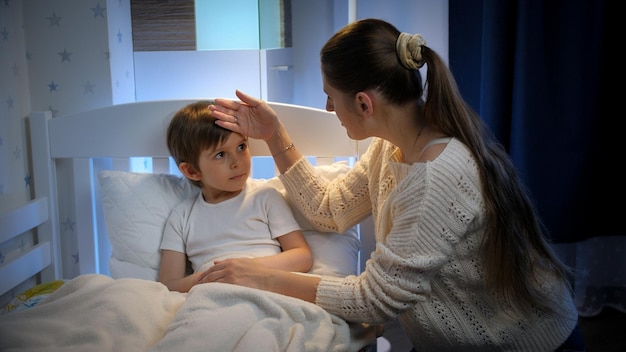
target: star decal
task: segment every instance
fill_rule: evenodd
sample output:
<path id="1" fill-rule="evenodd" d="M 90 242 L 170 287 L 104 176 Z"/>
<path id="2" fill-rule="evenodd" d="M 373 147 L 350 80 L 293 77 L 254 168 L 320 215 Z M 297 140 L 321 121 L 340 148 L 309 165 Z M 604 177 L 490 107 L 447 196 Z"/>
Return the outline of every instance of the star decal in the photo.
<path id="1" fill-rule="evenodd" d="M 62 222 L 63 231 L 64 233 L 68 231 L 68 230 L 73 232 L 76 223 L 72 221 L 68 216 L 64 222 Z"/>
<path id="2" fill-rule="evenodd" d="M 7 102 L 8 108 L 10 110 L 12 110 L 14 106 L 14 101 L 12 97 L 10 95 L 9 97 L 6 102 Z"/>
<path id="3" fill-rule="evenodd" d="M 77 254 L 73 254 L 72 256 L 74 259 L 74 264 L 77 264 L 79 261 L 79 253 L 75 253 Z"/>
<path id="4" fill-rule="evenodd" d="M 84 94 L 85 94 L 89 93 L 94 94 L 93 88 L 96 86 L 89 81 L 87 81 L 83 86 L 84 90 Z"/>
<path id="5" fill-rule="evenodd" d="M 68 52 L 67 49 L 64 48 L 63 52 L 61 52 L 57 53 L 61 56 L 61 63 L 63 63 L 65 61 L 71 62 L 70 57 L 71 54 L 72 56 L 72 53 Z"/>
<path id="6" fill-rule="evenodd" d="M 31 179 L 32 179 L 30 175 L 26 175 L 24 178 L 25 183 L 25 187 L 28 188 L 31 184 Z"/>
<path id="7" fill-rule="evenodd" d="M 13 151 L 14 159 L 17 160 L 21 159 L 21 150 L 17 147 L 19 146 L 16 146 L 14 152 Z"/>
<path id="8" fill-rule="evenodd" d="M 47 18 L 50 22 L 50 27 L 55 26 L 60 27 L 60 21 L 62 18 L 63 17 L 58 17 L 54 11 L 52 15 L 53 16 Z"/>
<path id="9" fill-rule="evenodd" d="M 58 85 L 53 82 L 55 81 L 52 81 L 48 86 L 50 90 L 50 92 L 54 91 L 58 91 L 57 90 Z"/>
<path id="10" fill-rule="evenodd" d="M 94 18 L 99 17 L 105 18 L 104 17 L 104 10 L 105 12 L 106 8 L 101 7 L 99 2 L 98 2 L 95 8 L 91 8 L 94 14 Z"/>
<path id="11" fill-rule="evenodd" d="M 19 66 L 18 68 L 17 64 L 13 64 L 15 65 L 11 68 L 13 72 L 13 77 L 19 77 Z"/>
<path id="12" fill-rule="evenodd" d="M 120 30 L 118 28 L 118 33 L 117 35 L 118 39 L 118 43 L 122 43 L 122 34 Z"/>

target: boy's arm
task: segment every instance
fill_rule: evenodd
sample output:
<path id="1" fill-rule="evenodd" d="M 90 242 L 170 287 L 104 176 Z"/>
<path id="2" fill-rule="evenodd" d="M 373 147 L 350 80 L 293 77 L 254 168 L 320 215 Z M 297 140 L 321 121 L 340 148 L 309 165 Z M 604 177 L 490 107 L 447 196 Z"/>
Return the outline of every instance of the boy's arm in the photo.
<path id="1" fill-rule="evenodd" d="M 198 281 L 199 274 L 193 274 L 185 277 L 186 272 L 187 256 L 183 253 L 171 250 L 161 250 L 161 261 L 159 270 L 158 281 L 167 286 L 170 291 L 188 292 Z"/>
<path id="2" fill-rule="evenodd" d="M 275 255 L 255 258 L 253 260 L 261 265 L 270 268 L 282 269 L 286 271 L 307 272 L 310 270 L 313 264 L 313 258 L 311 250 L 301 230 L 297 230 L 286 234 L 277 238 L 282 248 L 282 252 Z"/>

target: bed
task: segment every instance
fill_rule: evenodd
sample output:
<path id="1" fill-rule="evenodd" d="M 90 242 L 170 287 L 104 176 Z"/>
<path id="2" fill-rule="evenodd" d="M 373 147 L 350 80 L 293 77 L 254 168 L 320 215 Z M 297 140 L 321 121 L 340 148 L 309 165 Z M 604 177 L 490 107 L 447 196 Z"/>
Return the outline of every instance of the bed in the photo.
<path id="1" fill-rule="evenodd" d="M 0 294 L 14 297 L 0 313 L 0 350 L 145 350 L 158 351 L 206 349 L 220 351 L 232 350 L 337 351 L 376 351 L 382 327 L 346 322 L 312 304 L 289 297 L 233 285 L 217 284 L 198 285 L 188 293 L 170 292 L 155 279 L 158 272 L 160 232 L 170 209 L 178 202 L 198 192 L 178 174 L 165 145 L 165 129 L 174 111 L 198 99 L 176 99 L 122 104 L 54 118 L 49 111 L 31 112 L 27 125 L 31 145 L 33 201 L 0 214 L 0 244 L 31 232 L 36 240 L 18 256 L 0 263 Z M 366 148 L 368 141 L 351 141 L 334 114 L 319 109 L 280 103 L 270 103 L 279 114 L 301 152 L 317 165 L 318 172 L 329 178 L 340 177 Z M 373 229 L 371 218 L 344 233 L 321 233 L 314 231 L 302 216 L 294 212 L 314 252 L 314 265 L 311 274 L 342 275 L 358 274 L 375 245 L 365 240 Z M 62 249 L 60 206 L 73 212 L 80 272 L 72 277 L 64 277 L 61 257 Z M 264 143 L 251 140 L 250 149 L 256 161 L 268 160 L 269 152 Z M 284 192 L 279 180 L 272 176 L 256 179 Z M 149 170 L 135 171 L 130 167 L 139 157 Z M 34 276 L 37 284 L 27 290 L 16 289 Z"/>

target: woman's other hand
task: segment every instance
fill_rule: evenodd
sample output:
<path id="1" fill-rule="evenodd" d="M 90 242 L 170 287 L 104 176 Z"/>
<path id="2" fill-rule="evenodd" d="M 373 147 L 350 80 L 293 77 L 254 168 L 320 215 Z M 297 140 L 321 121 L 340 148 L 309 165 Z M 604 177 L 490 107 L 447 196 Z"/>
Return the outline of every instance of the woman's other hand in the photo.
<path id="1" fill-rule="evenodd" d="M 220 261 L 215 261 L 213 266 L 201 274 L 198 280 L 201 282 L 214 282 L 227 283 L 274 292 L 290 296 L 314 303 L 316 296 L 317 287 L 320 281 L 320 277 L 316 275 L 311 275 L 299 273 L 294 273 L 278 269 L 271 269 L 258 264 L 254 259 L 246 258 L 233 258 Z"/>
<path id="2" fill-rule="evenodd" d="M 213 265 L 199 276 L 198 281 L 203 283 L 208 282 L 215 282 L 235 284 L 248 287 L 262 289 L 268 289 L 267 285 L 267 279 L 271 277 L 274 270 L 266 268 L 260 265 L 250 258 L 231 258 L 219 261 L 215 261 Z"/>

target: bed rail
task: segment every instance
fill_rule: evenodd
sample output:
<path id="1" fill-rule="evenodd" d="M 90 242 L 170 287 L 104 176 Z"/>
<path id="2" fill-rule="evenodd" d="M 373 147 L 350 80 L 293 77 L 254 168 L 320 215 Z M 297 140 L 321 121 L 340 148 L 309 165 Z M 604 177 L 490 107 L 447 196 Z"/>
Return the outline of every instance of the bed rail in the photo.
<path id="1" fill-rule="evenodd" d="M 9 254 L 10 257 L 5 259 L 0 266 L 0 296 L 33 276 L 39 274 L 46 277 L 40 280 L 46 280 L 50 274 L 55 272 L 55 262 L 51 259 L 55 256 L 50 252 L 54 246 L 50 238 L 39 238 L 35 240 L 34 246 L 25 247 L 17 254 Z M 44 226 L 49 219 L 48 197 L 42 197 L 33 200 L 22 206 L 7 211 L 0 214 L 0 243 L 4 243 L 32 230 L 36 232 L 40 226 Z"/>

